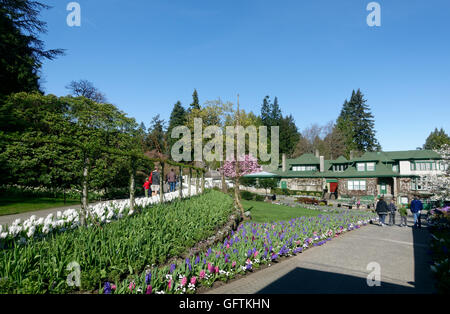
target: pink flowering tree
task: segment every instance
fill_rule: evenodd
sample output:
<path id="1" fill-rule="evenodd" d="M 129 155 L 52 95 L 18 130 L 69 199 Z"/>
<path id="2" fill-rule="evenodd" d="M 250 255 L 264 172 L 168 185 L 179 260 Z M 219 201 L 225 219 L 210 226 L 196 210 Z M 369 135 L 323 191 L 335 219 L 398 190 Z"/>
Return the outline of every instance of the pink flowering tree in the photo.
<path id="1" fill-rule="evenodd" d="M 242 176 L 262 171 L 261 167 L 258 163 L 257 159 L 251 155 L 245 155 L 238 158 L 238 162 L 234 159 L 229 161 L 225 161 L 223 166 L 221 169 L 225 176 L 234 179 L 235 203 L 241 212 L 241 216 L 245 219 L 244 214 L 244 209 L 241 203 L 240 198 L 239 183 Z"/>
<path id="2" fill-rule="evenodd" d="M 426 189 L 433 194 L 432 199 L 446 201 L 450 200 L 450 145 L 446 144 L 436 151 L 442 158 L 440 162 L 439 170 L 430 175 L 422 176 L 421 178 Z"/>

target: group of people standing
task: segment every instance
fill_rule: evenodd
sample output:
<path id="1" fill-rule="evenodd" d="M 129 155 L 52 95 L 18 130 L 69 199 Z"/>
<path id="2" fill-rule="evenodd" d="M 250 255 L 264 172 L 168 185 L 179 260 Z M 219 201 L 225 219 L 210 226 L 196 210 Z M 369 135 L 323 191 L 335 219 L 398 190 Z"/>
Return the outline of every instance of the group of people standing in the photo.
<path id="1" fill-rule="evenodd" d="M 155 168 L 150 174 L 143 185 L 145 193 L 145 196 L 148 197 L 150 192 L 151 197 L 152 196 L 156 196 L 159 192 L 161 181 L 161 176 L 159 170 L 160 169 L 156 166 Z M 176 188 L 176 184 L 178 177 L 175 173 L 173 168 L 166 176 L 166 180 L 164 180 L 168 183 L 170 192 L 174 192 Z"/>
<path id="2" fill-rule="evenodd" d="M 395 220 L 397 209 L 395 202 L 395 198 L 391 198 L 389 204 L 386 203 L 383 196 L 381 196 L 376 206 L 376 211 L 379 216 L 380 226 L 386 226 L 385 220 L 387 215 L 389 215 L 389 225 L 395 225 Z M 415 196 L 410 205 L 410 210 L 414 217 L 414 228 L 421 228 L 421 221 L 420 216 L 423 205 L 418 196 Z M 407 227 L 407 209 L 403 206 L 398 209 L 400 216 L 401 221 L 400 224 L 401 227 Z"/>

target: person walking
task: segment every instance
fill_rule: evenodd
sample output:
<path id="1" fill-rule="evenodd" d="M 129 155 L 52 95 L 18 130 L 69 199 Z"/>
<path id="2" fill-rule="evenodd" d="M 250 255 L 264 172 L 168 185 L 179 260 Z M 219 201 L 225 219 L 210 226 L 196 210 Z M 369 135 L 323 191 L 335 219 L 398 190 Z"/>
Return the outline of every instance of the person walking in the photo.
<path id="1" fill-rule="evenodd" d="M 411 212 L 413 213 L 414 221 L 414 228 L 421 228 L 421 221 L 420 217 L 422 208 L 423 210 L 423 205 L 418 196 L 417 194 L 414 199 L 415 200 L 412 200 L 410 207 Z"/>
<path id="2" fill-rule="evenodd" d="M 407 210 L 406 206 L 402 206 L 399 208 L 399 212 L 401 221 L 400 226 L 403 227 L 403 226 L 407 227 Z"/>
<path id="3" fill-rule="evenodd" d="M 397 209 L 395 205 L 395 200 L 396 199 L 392 198 L 388 206 L 389 210 L 389 225 L 395 225 L 395 217 Z"/>
<path id="4" fill-rule="evenodd" d="M 169 190 L 170 192 L 174 192 L 175 191 L 176 179 L 176 175 L 173 168 L 172 168 L 168 174 L 167 176 L 167 180 L 169 184 Z"/>
<path id="5" fill-rule="evenodd" d="M 150 182 L 148 177 L 143 185 L 145 192 L 145 196 L 147 199 L 148 195 L 148 191 L 150 187 Z"/>
<path id="6" fill-rule="evenodd" d="M 160 174 L 158 171 L 158 167 L 155 167 L 155 168 L 151 175 L 152 179 L 151 187 L 153 195 L 154 196 L 158 194 L 160 187 Z"/>
<path id="7" fill-rule="evenodd" d="M 388 205 L 386 203 L 383 196 L 381 196 L 378 201 L 376 207 L 376 211 L 379 216 L 380 224 L 380 226 L 385 226 L 385 218 L 389 211 Z"/>

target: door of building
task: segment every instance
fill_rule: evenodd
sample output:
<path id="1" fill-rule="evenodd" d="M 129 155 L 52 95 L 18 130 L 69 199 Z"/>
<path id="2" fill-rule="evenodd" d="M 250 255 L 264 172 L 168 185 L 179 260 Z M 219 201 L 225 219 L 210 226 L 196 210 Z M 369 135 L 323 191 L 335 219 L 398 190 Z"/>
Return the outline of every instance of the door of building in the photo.
<path id="1" fill-rule="evenodd" d="M 335 193 L 337 189 L 338 185 L 338 183 L 336 182 L 330 182 L 330 193 Z"/>
<path id="2" fill-rule="evenodd" d="M 387 187 L 386 183 L 382 182 L 381 184 L 380 182 L 380 194 L 383 195 L 387 194 Z"/>

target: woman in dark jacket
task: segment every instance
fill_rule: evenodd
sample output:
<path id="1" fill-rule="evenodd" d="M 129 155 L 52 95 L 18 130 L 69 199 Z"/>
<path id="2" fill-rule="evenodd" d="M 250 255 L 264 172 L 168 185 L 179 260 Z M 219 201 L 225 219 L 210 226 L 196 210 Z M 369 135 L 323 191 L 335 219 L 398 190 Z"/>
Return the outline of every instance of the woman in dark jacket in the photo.
<path id="1" fill-rule="evenodd" d="M 384 200 L 384 197 L 380 197 L 380 198 L 376 206 L 376 211 L 379 216 L 380 224 L 381 226 L 385 226 L 385 218 L 389 211 L 388 205 L 387 204 Z"/>

